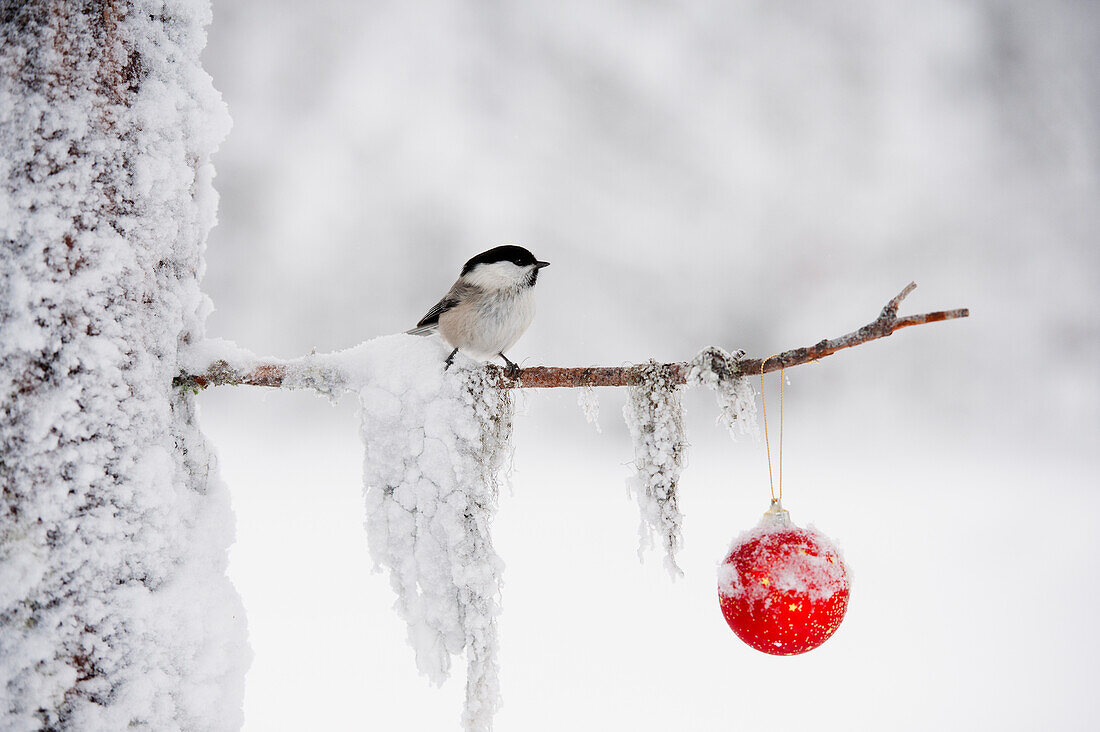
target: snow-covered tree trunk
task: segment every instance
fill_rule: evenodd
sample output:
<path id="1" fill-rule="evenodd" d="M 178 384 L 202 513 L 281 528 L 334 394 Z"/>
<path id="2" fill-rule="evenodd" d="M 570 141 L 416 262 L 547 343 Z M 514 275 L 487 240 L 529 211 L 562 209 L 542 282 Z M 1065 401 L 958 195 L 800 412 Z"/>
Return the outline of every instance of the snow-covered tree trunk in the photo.
<path id="1" fill-rule="evenodd" d="M 201 337 L 208 303 L 199 290 L 204 243 L 217 209 L 209 157 L 228 129 L 228 116 L 199 60 L 210 15 L 208 0 L 0 1 L 0 537 L 0 728 L 7 730 L 218 730 L 239 728 L 247 652 L 242 605 L 224 573 L 233 526 L 227 496 L 195 420 L 191 398 L 173 387 L 182 348 Z"/>

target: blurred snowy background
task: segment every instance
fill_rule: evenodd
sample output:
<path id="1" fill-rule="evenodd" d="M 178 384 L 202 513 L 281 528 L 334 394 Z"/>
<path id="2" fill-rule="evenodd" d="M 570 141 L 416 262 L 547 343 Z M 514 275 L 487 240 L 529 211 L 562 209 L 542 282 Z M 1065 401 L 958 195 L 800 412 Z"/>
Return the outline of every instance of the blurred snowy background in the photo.
<path id="1" fill-rule="evenodd" d="M 524 364 L 579 365 L 686 359 L 710 343 L 760 356 L 841 334 L 869 321 L 910 279 L 919 282 L 902 313 L 969 306 L 969 320 L 923 326 L 788 373 L 784 496 L 796 522 L 812 522 L 840 543 L 855 574 L 850 611 L 834 639 L 805 657 L 772 658 L 746 648 L 727 630 L 716 603 L 714 563 L 768 505 L 764 444 L 730 440 L 717 426 L 712 394 L 688 393 L 689 466 L 682 484 L 686 580 L 670 583 L 656 554 L 636 562 L 637 510 L 624 489 L 633 452 L 621 417 L 622 390 L 600 390 L 602 434 L 584 422 L 575 391 L 528 392 L 517 424 L 512 495 L 503 496 L 495 534 L 505 570 L 500 730 L 1097 729 L 1100 717 L 1093 695 L 1100 680 L 1100 539 L 1097 535 L 1100 406 L 1100 4 L 1076 1 L 900 2 L 375 2 L 216 0 L 205 64 L 228 103 L 235 127 L 216 158 L 221 222 L 211 235 L 205 288 L 217 305 L 208 333 L 281 358 L 337 349 L 410 327 L 443 294 L 468 256 L 501 243 L 521 243 L 552 264 L 538 284 L 539 315 L 510 356 Z M 204 428 L 218 450 L 238 518 L 230 571 L 246 602 L 255 657 L 247 680 L 246 729 L 458 729 L 463 674 L 438 691 L 417 675 L 386 577 L 372 573 L 362 526 L 361 458 L 353 398 L 333 407 L 309 394 L 221 388 L 200 396 Z"/>

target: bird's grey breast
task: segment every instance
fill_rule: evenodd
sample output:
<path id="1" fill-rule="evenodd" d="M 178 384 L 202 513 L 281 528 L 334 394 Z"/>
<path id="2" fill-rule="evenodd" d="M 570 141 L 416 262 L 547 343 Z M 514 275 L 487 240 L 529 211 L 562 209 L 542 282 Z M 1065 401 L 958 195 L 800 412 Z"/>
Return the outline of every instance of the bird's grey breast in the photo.
<path id="1" fill-rule="evenodd" d="M 533 319 L 535 308 L 534 297 L 531 288 L 525 287 L 513 290 L 499 291 L 488 291 L 477 288 L 471 288 L 458 306 L 442 314 L 440 318 L 440 331 L 446 342 L 480 358 L 489 358 L 510 348 L 523 334 Z"/>

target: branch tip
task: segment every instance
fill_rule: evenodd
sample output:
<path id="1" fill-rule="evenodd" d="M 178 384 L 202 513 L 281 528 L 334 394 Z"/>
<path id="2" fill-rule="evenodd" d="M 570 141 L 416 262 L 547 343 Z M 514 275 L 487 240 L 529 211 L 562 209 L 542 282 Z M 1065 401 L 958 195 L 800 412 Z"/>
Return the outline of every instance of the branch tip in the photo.
<path id="1" fill-rule="evenodd" d="M 917 286 L 915 282 L 911 281 L 898 295 L 891 299 L 883 309 L 876 323 L 880 321 L 893 321 L 896 317 L 900 304 Z"/>

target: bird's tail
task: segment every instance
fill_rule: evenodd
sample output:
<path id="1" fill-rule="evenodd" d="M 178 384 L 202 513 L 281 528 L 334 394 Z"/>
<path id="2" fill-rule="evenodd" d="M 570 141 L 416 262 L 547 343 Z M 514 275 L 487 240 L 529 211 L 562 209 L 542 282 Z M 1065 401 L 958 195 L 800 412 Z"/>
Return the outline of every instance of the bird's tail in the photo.
<path id="1" fill-rule="evenodd" d="M 414 328 L 405 332 L 408 334 L 420 336 L 429 336 L 437 332 L 438 326 L 437 324 L 432 324 Z"/>

